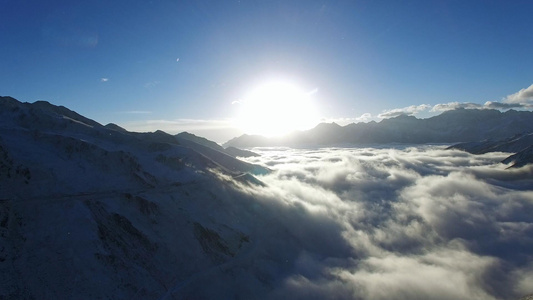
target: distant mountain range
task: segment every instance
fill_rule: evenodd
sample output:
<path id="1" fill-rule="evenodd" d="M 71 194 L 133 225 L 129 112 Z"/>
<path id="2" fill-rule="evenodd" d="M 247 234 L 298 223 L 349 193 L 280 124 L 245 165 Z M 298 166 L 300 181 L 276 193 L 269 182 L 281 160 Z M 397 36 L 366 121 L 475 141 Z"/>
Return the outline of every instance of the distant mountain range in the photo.
<path id="1" fill-rule="evenodd" d="M 419 119 L 413 116 L 402 115 L 397 117 L 383 120 L 379 122 L 359 123 L 353 123 L 345 126 L 341 126 L 335 123 L 323 123 L 308 131 L 296 132 L 282 138 L 270 138 L 254 135 L 243 135 L 226 142 L 224 146 L 233 146 L 239 148 L 246 148 L 266 146 L 301 146 L 312 145 L 327 146 L 349 144 L 377 144 L 400 143 L 418 144 L 427 143 L 453 143 L 475 141 L 487 139 L 504 139 L 517 134 L 533 132 L 533 112 L 509 110 L 503 113 L 497 110 L 457 109 L 458 110 L 447 111 L 437 116 L 425 119 Z"/>

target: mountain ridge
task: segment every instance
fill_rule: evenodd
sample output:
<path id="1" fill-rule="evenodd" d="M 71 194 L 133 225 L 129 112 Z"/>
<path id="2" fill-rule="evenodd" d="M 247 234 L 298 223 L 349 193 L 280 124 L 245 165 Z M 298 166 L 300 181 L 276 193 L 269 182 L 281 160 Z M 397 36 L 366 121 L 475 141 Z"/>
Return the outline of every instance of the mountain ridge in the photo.
<path id="1" fill-rule="evenodd" d="M 102 125 L 71 110 L 45 102 L 22 103 L 11 97 L 0 97 L 0 299 L 70 298 L 101 299 L 112 297 L 127 299 L 157 299 L 170 292 L 186 297 L 202 295 L 213 298 L 212 292 L 192 290 L 180 292 L 175 286 L 207 270 L 217 270 L 224 262 L 229 266 L 237 259 L 245 260 L 261 236 L 253 234 L 258 226 L 273 222 L 255 212 L 261 204 L 250 205 L 252 198 L 238 191 L 235 185 L 258 186 L 264 184 L 250 173 L 269 172 L 266 168 L 241 161 L 226 154 L 204 155 L 210 151 L 193 142 L 184 145 L 175 137 L 162 131 L 143 133 L 129 132 L 115 125 Z M 266 285 L 253 278 L 251 287 L 240 286 L 236 283 L 217 290 L 222 291 L 266 289 Z M 236 223 L 227 210 L 237 215 L 246 226 Z"/>
<path id="2" fill-rule="evenodd" d="M 385 119 L 379 122 L 359 123 L 352 123 L 344 126 L 322 123 L 312 129 L 291 134 L 285 137 L 269 138 L 256 135 L 244 135 L 235 138 L 225 143 L 223 147 L 234 146 L 240 148 L 249 148 L 261 146 L 303 146 L 308 145 L 329 146 L 337 144 L 371 144 L 404 143 L 420 144 L 427 143 L 452 143 L 465 142 L 490 138 L 502 139 L 517 134 L 528 132 L 533 132 L 533 112 L 511 110 L 504 112 L 488 109 L 456 109 L 425 119 L 419 119 L 413 116 L 402 115 L 394 118 Z"/>

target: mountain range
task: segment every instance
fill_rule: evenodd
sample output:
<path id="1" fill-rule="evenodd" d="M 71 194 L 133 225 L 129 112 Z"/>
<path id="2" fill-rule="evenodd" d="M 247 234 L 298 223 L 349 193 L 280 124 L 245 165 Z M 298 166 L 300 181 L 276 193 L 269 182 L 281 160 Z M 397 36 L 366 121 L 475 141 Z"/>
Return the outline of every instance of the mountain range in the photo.
<path id="1" fill-rule="evenodd" d="M 368 123 L 353 123 L 345 126 L 341 126 L 335 123 L 321 123 L 314 128 L 306 131 L 295 132 L 285 137 L 271 138 L 254 135 L 243 135 L 226 142 L 223 146 L 233 146 L 239 148 L 246 148 L 268 146 L 283 146 L 298 147 L 314 145 L 325 146 L 352 144 L 358 145 L 365 144 L 403 143 L 410 144 L 437 143 L 454 143 L 476 141 L 487 139 L 504 139 L 519 134 L 533 132 L 533 112 L 511 110 L 504 112 L 486 109 L 455 109 L 427 119 L 419 119 L 413 116 L 402 115 L 377 122 L 373 121 Z"/>
<path id="2" fill-rule="evenodd" d="M 22 103 L 11 97 L 0 97 L 0 299 L 136 299 L 158 299 L 173 295 L 180 297 L 191 295 L 213 298 L 212 291 L 202 291 L 201 285 L 193 284 L 192 278 L 208 278 L 243 261 L 254 252 L 258 241 L 270 233 L 255 234 L 256 228 L 275 222 L 257 214 L 258 205 L 234 188 L 235 184 L 250 185 L 263 184 L 252 175 L 270 172 L 267 168 L 239 160 L 212 144 L 188 134 L 174 136 L 161 131 L 149 133 L 132 133 L 114 124 L 102 125 L 62 106 L 56 106 L 44 101 Z M 215 289 L 219 295 L 225 291 L 248 290 L 236 284 Z M 246 283 L 255 291 L 267 286 L 255 278 Z"/>

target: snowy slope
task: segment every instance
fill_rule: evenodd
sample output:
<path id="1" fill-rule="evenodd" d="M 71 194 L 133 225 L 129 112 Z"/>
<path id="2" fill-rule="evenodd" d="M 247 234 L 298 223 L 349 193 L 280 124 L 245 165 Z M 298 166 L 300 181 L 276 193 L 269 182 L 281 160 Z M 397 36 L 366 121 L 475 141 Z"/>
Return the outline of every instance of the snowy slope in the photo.
<path id="1" fill-rule="evenodd" d="M 109 299 L 157 299 L 172 289 L 179 295 L 178 286 L 182 281 L 202 280 L 223 270 L 222 264 L 242 263 L 253 250 L 256 239 L 253 233 L 264 220 L 257 216 L 256 209 L 246 205 L 244 196 L 231 188 L 232 183 L 254 184 L 259 183 L 252 175 L 243 175 L 245 171 L 266 172 L 264 168 L 240 161 L 230 156 L 204 155 L 189 145 L 183 146 L 174 137 L 163 132 L 147 133 L 130 133 L 113 126 L 103 126 L 63 107 L 57 107 L 46 102 L 22 103 L 4 96 L 0 104 L 0 299 Z M 255 280 L 249 288 L 260 289 L 264 284 Z M 238 212 L 240 220 L 230 217 Z"/>

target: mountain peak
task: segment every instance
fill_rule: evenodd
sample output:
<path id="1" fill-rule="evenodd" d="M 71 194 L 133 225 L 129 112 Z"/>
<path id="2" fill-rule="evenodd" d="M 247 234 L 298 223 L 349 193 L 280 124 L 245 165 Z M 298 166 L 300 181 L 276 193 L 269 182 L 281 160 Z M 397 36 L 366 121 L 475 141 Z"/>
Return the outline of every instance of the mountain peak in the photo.
<path id="1" fill-rule="evenodd" d="M 313 128 L 312 130 L 317 129 L 329 128 L 327 129 L 335 128 L 339 128 L 343 127 L 341 126 L 335 122 L 328 123 L 324 122 L 322 123 L 320 123 Z"/>
<path id="2" fill-rule="evenodd" d="M 215 142 L 199 136 L 197 136 L 191 133 L 185 131 L 175 135 L 176 138 L 194 142 L 198 144 L 212 148 L 219 151 L 224 151 L 224 148 Z"/>
<path id="3" fill-rule="evenodd" d="M 63 116 L 76 121 L 83 123 L 89 126 L 98 127 L 102 125 L 95 121 L 85 117 L 63 106 L 54 105 L 47 101 L 40 100 L 30 104 L 28 104 L 30 108 L 35 109 L 39 109 L 46 112 L 55 114 L 61 116 Z"/>
<path id="4" fill-rule="evenodd" d="M 116 124 L 112 123 L 109 123 L 104 126 L 105 127 L 109 129 L 121 132 L 127 132 L 127 130 L 120 126 Z"/>
<path id="5" fill-rule="evenodd" d="M 407 114 L 403 113 L 399 115 L 394 117 L 384 119 L 380 122 L 397 121 L 414 120 L 419 120 L 419 119 L 412 115 Z"/>

